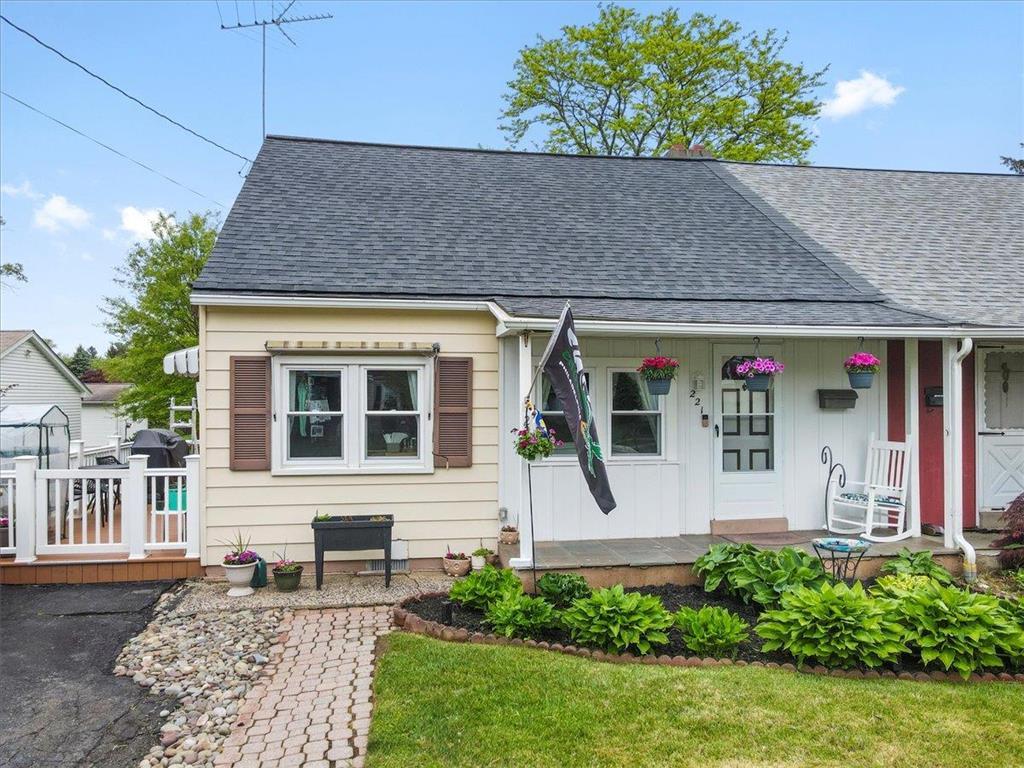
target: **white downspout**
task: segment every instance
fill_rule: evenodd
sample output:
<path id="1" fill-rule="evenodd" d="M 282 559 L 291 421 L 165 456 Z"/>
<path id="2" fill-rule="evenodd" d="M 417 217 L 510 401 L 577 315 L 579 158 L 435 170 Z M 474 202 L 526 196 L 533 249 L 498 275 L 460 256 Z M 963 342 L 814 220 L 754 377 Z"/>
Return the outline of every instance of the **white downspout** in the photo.
<path id="1" fill-rule="evenodd" d="M 952 465 L 950 469 L 952 477 L 952 506 L 953 536 L 955 544 L 964 552 L 964 579 L 969 582 L 975 581 L 977 574 L 976 551 L 966 539 L 963 532 L 963 388 L 962 364 L 973 348 L 973 339 L 966 336 L 952 362 L 950 404 L 955 406 L 951 410 Z"/>

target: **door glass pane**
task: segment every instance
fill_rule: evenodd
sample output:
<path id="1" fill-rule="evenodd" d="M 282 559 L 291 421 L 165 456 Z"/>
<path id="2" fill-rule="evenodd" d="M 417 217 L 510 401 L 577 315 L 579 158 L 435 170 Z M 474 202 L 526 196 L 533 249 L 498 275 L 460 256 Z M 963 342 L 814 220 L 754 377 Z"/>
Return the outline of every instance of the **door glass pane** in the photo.
<path id="1" fill-rule="evenodd" d="M 417 411 L 417 371 L 411 370 L 380 369 L 367 371 L 367 411 Z"/>
<path id="2" fill-rule="evenodd" d="M 288 415 L 288 459 L 343 459 L 343 417 L 339 415 L 321 416 Z"/>
<path id="3" fill-rule="evenodd" d="M 1024 351 L 1020 350 L 986 352 L 985 356 L 984 385 L 984 416 L 985 428 L 989 430 L 1024 429 Z"/>
<path id="4" fill-rule="evenodd" d="M 612 411 L 659 411 L 659 405 L 654 398 L 648 391 L 646 384 L 637 372 L 613 372 Z"/>
<path id="5" fill-rule="evenodd" d="M 761 392 L 750 392 L 742 389 L 742 382 L 723 381 L 722 400 L 722 469 L 726 472 L 774 471 L 774 438 L 773 391 Z"/>
<path id="6" fill-rule="evenodd" d="M 315 370 L 301 371 L 291 370 L 289 374 L 289 411 L 341 411 L 341 371 L 319 371 Z"/>
<path id="7" fill-rule="evenodd" d="M 555 431 L 556 438 L 565 444 L 561 447 L 555 449 L 554 455 L 576 455 L 573 436 L 569 431 L 568 424 L 558 402 L 549 379 L 545 373 L 541 375 L 541 401 L 540 410 L 547 428 Z"/>
<path id="8" fill-rule="evenodd" d="M 660 453 L 660 414 L 612 414 L 612 434 L 611 445 L 613 455 L 632 454 L 639 454 L 656 455 Z"/>
<path id="9" fill-rule="evenodd" d="M 368 458 L 414 458 L 418 456 L 418 438 L 419 416 L 410 416 L 366 415 L 366 454 Z"/>

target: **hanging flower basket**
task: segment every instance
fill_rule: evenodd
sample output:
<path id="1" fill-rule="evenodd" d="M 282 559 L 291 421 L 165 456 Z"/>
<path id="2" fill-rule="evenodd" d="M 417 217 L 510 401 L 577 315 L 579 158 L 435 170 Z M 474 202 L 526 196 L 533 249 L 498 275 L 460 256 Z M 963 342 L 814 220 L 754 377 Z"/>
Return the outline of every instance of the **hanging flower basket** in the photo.
<path id="1" fill-rule="evenodd" d="M 752 359 L 746 359 L 737 365 L 735 369 L 737 375 L 744 379 L 748 391 L 767 391 L 770 387 L 772 378 L 783 371 L 785 366 L 771 358 L 756 357 Z"/>
<path id="2" fill-rule="evenodd" d="M 554 429 L 549 429 L 544 432 L 522 428 L 512 430 L 515 434 L 515 440 L 514 444 L 516 452 L 519 456 L 529 461 L 547 458 L 553 453 L 555 449 L 563 446 L 564 442 L 556 438 Z"/>
<path id="3" fill-rule="evenodd" d="M 858 352 L 847 358 L 843 364 L 848 374 L 850 385 L 853 389 L 868 389 L 872 387 L 875 374 L 880 370 L 881 360 L 869 352 Z"/>
<path id="4" fill-rule="evenodd" d="M 667 395 L 670 391 L 672 381 L 675 377 L 679 367 L 678 360 L 663 356 L 656 356 L 643 359 L 641 364 L 636 370 L 646 382 L 649 393 L 655 396 Z"/>

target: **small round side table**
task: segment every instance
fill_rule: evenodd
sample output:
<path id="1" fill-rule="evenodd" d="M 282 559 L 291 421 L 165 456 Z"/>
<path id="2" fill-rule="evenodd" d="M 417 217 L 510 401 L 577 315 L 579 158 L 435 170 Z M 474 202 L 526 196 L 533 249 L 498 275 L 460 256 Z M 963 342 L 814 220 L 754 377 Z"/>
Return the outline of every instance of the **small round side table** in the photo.
<path id="1" fill-rule="evenodd" d="M 833 583 L 844 582 L 852 582 L 855 577 L 857 569 L 861 560 L 870 547 L 869 542 L 859 539 L 825 537 L 812 539 L 812 545 L 826 574 L 830 575 Z"/>

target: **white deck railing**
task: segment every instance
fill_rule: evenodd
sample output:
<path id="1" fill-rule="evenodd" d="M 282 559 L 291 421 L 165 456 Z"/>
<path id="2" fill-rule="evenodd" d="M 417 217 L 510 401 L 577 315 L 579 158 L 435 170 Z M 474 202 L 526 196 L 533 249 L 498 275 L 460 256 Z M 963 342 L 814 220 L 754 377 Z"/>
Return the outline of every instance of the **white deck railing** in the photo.
<path id="1" fill-rule="evenodd" d="M 131 453 L 133 442 L 124 440 L 118 434 L 109 437 L 110 442 L 106 444 L 93 446 L 85 446 L 82 440 L 71 441 L 69 463 L 71 468 L 78 468 L 97 465 L 98 461 L 101 457 L 112 457 L 119 463 L 126 463 Z"/>
<path id="2" fill-rule="evenodd" d="M 145 557 L 147 552 L 162 550 L 184 550 L 187 557 L 197 557 L 199 552 L 200 508 L 199 455 L 186 456 L 184 468 L 148 469 L 146 456 L 127 456 L 127 466 L 86 465 L 64 470 L 39 469 L 36 457 L 17 457 L 14 472 L 5 470 L 0 476 L 0 505 L 6 504 L 11 508 L 10 549 L 16 556 L 16 562 L 31 562 L 38 555 L 128 553 L 130 559 Z"/>

